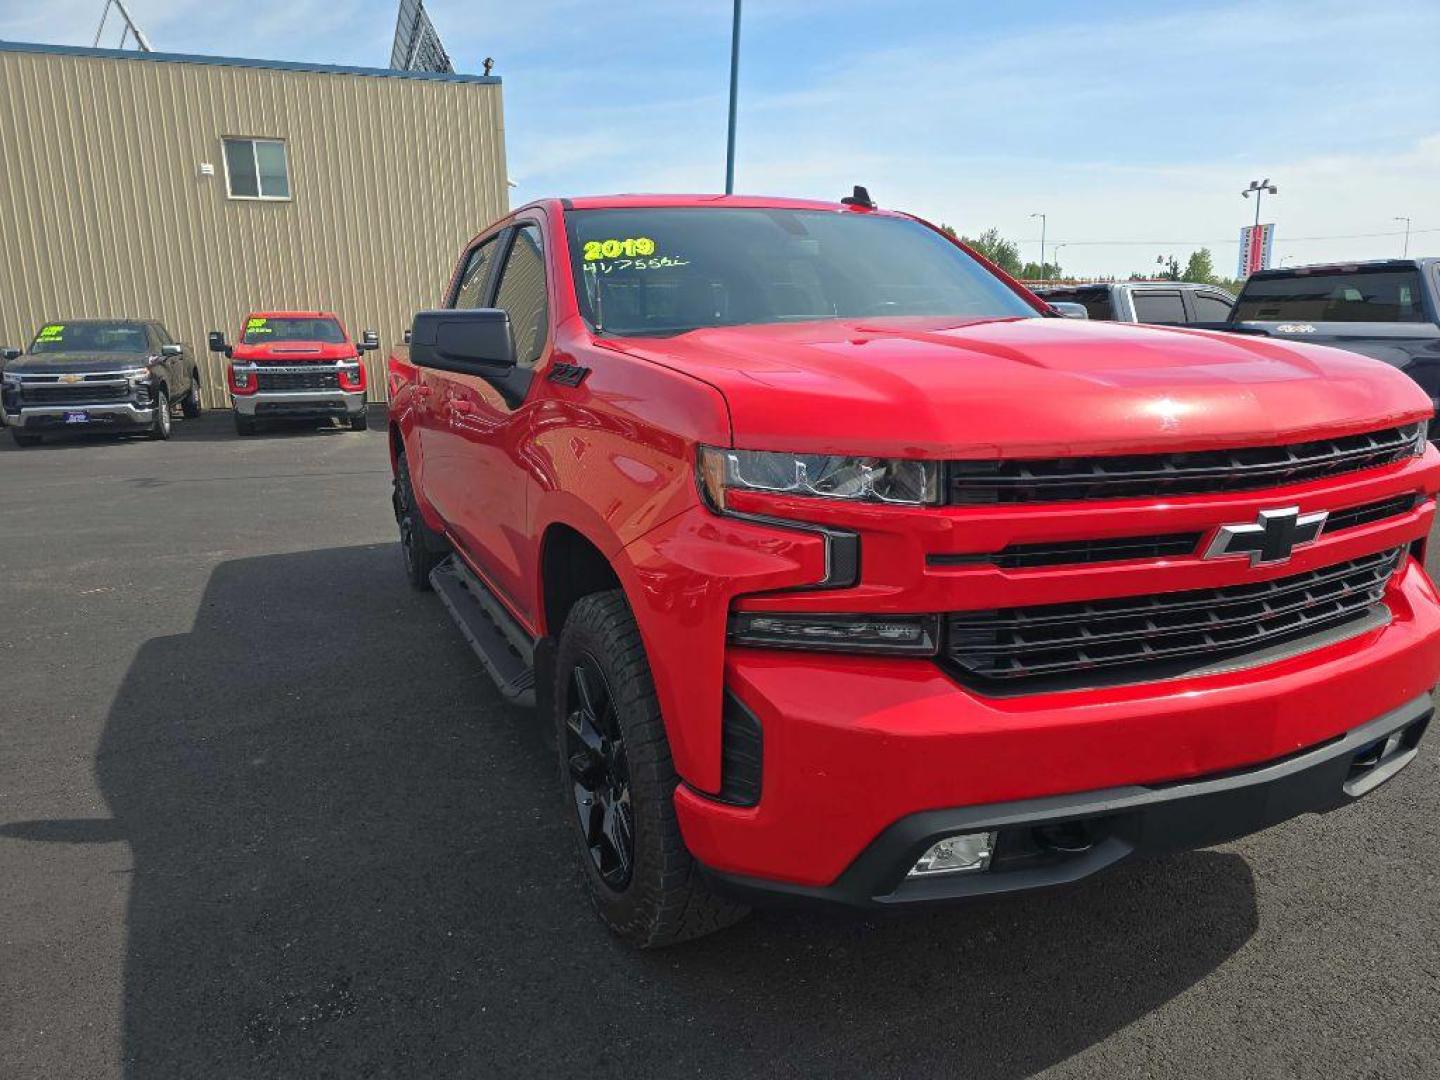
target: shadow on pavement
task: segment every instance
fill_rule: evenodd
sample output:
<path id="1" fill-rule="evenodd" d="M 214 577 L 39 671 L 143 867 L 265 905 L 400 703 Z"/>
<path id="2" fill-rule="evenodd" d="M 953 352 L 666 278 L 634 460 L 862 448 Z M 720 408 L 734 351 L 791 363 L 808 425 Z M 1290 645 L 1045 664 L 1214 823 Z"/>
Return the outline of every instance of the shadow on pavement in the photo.
<path id="1" fill-rule="evenodd" d="M 611 939 L 586 909 L 563 824 L 553 762 L 531 714 L 502 705 L 435 600 L 404 588 L 396 548 L 387 544 L 240 560 L 216 569 L 190 634 L 151 640 L 141 649 L 112 707 L 96 764 L 114 822 L 20 822 L 6 832 L 42 842 L 128 840 L 133 856 L 123 1010 L 123 1057 L 128 1077 L 325 1076 L 975 1075 L 1021 1078 L 1079 1052 L 1185 991 L 1232 955 L 1256 929 L 1254 885 L 1248 866 L 1233 854 L 1199 853 L 1122 871 L 1068 892 L 878 920 L 805 913 L 758 913 L 729 933 L 661 953 L 637 955 Z"/>

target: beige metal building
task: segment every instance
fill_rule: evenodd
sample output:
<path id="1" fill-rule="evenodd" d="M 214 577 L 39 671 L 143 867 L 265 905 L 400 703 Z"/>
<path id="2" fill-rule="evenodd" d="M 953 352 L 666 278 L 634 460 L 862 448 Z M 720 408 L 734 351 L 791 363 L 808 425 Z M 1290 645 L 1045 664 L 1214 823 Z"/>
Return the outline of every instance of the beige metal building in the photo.
<path id="1" fill-rule="evenodd" d="M 414 311 L 437 303 L 463 242 L 508 208 L 500 79 L 485 77 L 0 42 L 0 344 L 24 346 L 44 323 L 84 317 L 156 317 L 204 358 L 208 405 L 227 405 L 222 361 L 205 352 L 206 331 L 223 328 L 233 340 L 247 311 L 261 308 L 334 310 L 356 336 L 366 327 L 378 331 L 383 349 L 369 354 L 371 397 L 384 398 L 384 350 L 407 329 Z"/>

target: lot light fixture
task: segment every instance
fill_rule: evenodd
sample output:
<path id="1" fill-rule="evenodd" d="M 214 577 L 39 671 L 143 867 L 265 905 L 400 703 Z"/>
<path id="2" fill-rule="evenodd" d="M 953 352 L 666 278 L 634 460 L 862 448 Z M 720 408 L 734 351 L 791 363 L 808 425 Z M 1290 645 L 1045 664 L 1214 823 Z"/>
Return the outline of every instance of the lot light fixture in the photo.
<path id="1" fill-rule="evenodd" d="M 1266 178 L 1260 181 L 1252 180 L 1247 188 L 1241 191 L 1242 197 L 1249 198 L 1250 194 L 1254 192 L 1256 200 L 1255 225 L 1259 226 L 1261 201 L 1264 193 L 1278 194 L 1278 188 Z"/>

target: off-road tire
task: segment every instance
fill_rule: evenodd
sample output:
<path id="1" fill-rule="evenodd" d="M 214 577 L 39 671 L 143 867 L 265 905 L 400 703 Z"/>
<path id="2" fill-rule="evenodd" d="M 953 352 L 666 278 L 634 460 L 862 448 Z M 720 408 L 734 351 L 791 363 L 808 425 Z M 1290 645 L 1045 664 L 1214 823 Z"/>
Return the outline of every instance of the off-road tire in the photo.
<path id="1" fill-rule="evenodd" d="M 673 807 L 673 794 L 678 784 L 653 682 L 636 623 L 622 592 L 616 590 L 584 596 L 572 607 L 559 637 L 551 696 L 564 814 L 569 822 L 588 895 L 603 922 L 629 944 L 646 949 L 671 945 L 722 930 L 744 917 L 748 909 L 711 893 L 683 841 Z M 581 827 L 569 757 L 567 703 L 573 670 L 588 656 L 606 678 L 628 765 L 629 800 L 633 813 L 633 855 L 628 883 L 617 892 L 602 877 Z"/>
<path id="2" fill-rule="evenodd" d="M 426 524 L 417 506 L 403 447 L 399 453 L 395 467 L 392 492 L 392 504 L 399 529 L 403 563 L 407 580 L 414 590 L 431 591 L 430 572 L 450 554 L 448 543 L 444 537 Z"/>
<path id="3" fill-rule="evenodd" d="M 244 437 L 254 435 L 257 430 L 257 423 L 255 419 L 244 415 L 237 411 L 234 415 L 235 428 L 238 435 Z"/>
<path id="4" fill-rule="evenodd" d="M 24 433 L 17 429 L 12 429 L 11 434 L 13 442 L 19 447 L 24 448 L 28 448 L 40 445 L 42 441 L 42 436 L 36 434 Z"/>
<path id="5" fill-rule="evenodd" d="M 165 441 L 171 438 L 173 427 L 173 418 L 170 411 L 170 401 L 165 388 L 156 388 L 155 393 L 154 407 L 155 417 L 148 434 L 151 439 L 159 441 Z"/>
<path id="6" fill-rule="evenodd" d="M 200 381 L 197 373 L 192 372 L 190 389 L 182 403 L 182 414 L 187 419 L 198 419 L 202 414 L 203 410 Z"/>

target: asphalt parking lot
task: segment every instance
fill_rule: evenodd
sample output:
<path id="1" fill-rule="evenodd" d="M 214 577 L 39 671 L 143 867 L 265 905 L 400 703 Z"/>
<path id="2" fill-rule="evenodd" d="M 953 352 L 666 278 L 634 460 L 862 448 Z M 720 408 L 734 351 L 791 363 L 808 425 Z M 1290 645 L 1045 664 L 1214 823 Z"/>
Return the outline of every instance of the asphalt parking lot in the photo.
<path id="1" fill-rule="evenodd" d="M 1361 804 L 1325 818 L 1305 818 L 1235 845 L 1123 869 L 1065 892 L 881 920 L 797 911 L 759 913 L 728 933 L 667 951 L 637 955 L 610 938 L 587 910 L 564 829 L 552 755 L 530 713 L 503 705 L 436 600 L 407 590 L 394 543 L 382 418 L 367 433 L 291 431 L 238 440 L 225 414 L 177 425 L 174 441 L 77 442 L 22 451 L 0 444 L 0 1077 L 790 1077 L 1433 1077 L 1440 1068 L 1440 773 L 1434 739 L 1408 774 Z"/>

